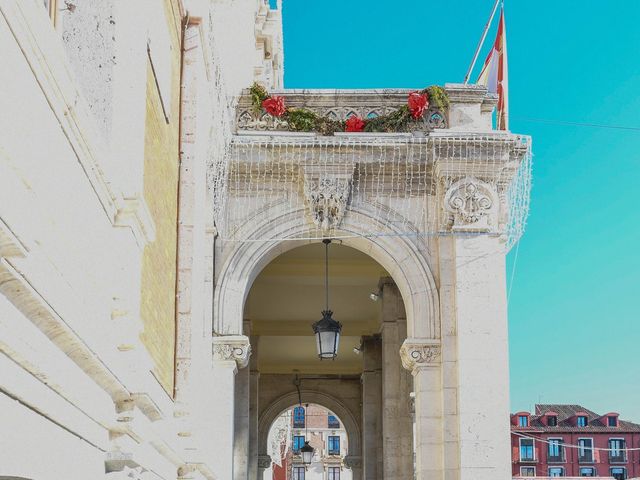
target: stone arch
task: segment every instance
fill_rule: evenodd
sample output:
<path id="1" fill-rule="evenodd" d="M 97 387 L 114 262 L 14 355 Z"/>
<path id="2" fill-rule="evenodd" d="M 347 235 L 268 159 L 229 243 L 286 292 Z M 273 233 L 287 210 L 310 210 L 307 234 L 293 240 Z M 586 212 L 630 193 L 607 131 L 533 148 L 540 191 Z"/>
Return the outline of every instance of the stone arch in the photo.
<path id="1" fill-rule="evenodd" d="M 326 408 L 338 416 L 342 422 L 347 433 L 348 445 L 348 457 L 361 457 L 362 453 L 361 448 L 361 429 L 355 413 L 351 411 L 348 407 L 335 397 L 326 393 L 317 390 L 307 389 L 301 389 L 300 399 L 297 392 L 292 392 L 282 395 L 270 404 L 261 414 L 258 421 L 258 451 L 259 455 L 267 455 L 266 449 L 269 431 L 274 421 L 284 412 L 288 409 L 299 404 L 301 397 L 302 403 L 317 404 Z"/>
<path id="2" fill-rule="evenodd" d="M 417 235 L 410 236 L 396 228 L 392 222 L 384 223 L 363 209 L 352 208 L 344 218 L 334 237 L 341 237 L 342 244 L 356 249 L 370 256 L 386 269 L 397 284 L 405 306 L 407 321 L 408 337 L 440 339 L 440 322 L 438 312 L 438 295 L 435 281 L 428 263 L 422 238 Z M 226 259 L 215 287 L 214 302 L 214 329 L 218 334 L 229 335 L 242 334 L 243 311 L 246 298 L 255 278 L 266 265 L 278 256 L 293 248 L 319 241 L 299 238 L 308 227 L 300 222 L 304 214 L 303 209 L 282 211 L 282 205 L 274 205 L 254 214 L 266 220 L 251 231 L 239 231 L 240 238 L 263 238 L 258 242 L 230 242 L 231 251 L 224 252 Z M 369 231 L 381 232 L 375 236 L 367 236 Z M 363 225 L 371 225 L 368 231 L 363 229 Z"/>

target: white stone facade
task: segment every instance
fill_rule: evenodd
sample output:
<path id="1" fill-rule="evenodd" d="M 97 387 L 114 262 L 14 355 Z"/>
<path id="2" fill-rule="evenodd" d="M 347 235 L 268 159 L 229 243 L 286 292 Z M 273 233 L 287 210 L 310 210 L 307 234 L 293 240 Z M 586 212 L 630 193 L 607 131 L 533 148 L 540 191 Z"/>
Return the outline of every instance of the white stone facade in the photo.
<path id="1" fill-rule="evenodd" d="M 0 323 L 0 475 L 35 480 L 79 479 L 165 479 L 256 480 L 270 462 L 264 445 L 271 421 L 301 398 L 332 410 L 344 423 L 350 446 L 345 460 L 353 479 L 493 480 L 510 478 L 508 363 L 505 281 L 506 186 L 525 157 L 521 137 L 491 129 L 491 112 L 497 99 L 478 86 L 446 85 L 452 106 L 420 131 L 421 146 L 440 138 L 471 148 L 463 166 L 433 149 L 428 173 L 437 187 L 407 202 L 346 194 L 359 167 L 372 161 L 367 148 L 382 143 L 393 153 L 409 134 L 362 135 L 350 152 L 352 160 L 319 171 L 316 165 L 301 165 L 285 196 L 299 203 L 267 202 L 248 209 L 249 199 L 219 183 L 230 151 L 240 144 L 261 147 L 274 141 L 322 143 L 328 152 L 339 149 L 341 138 L 284 132 L 268 118 L 246 118 L 244 89 L 257 79 L 273 91 L 284 87 L 281 14 L 260 0 L 188 0 L 162 3 L 115 0 L 88 2 L 81 17 L 73 17 L 73 2 L 60 2 L 56 27 L 39 0 L 0 0 Z M 363 369 L 358 375 L 307 378 L 296 393 L 293 374 L 261 372 L 258 364 L 260 340 L 244 310 L 254 280 L 268 263 L 293 248 L 318 242 L 318 238 L 302 238 L 310 227 L 344 236 L 342 243 L 371 257 L 390 275 L 381 282 L 382 305 L 379 331 L 362 339 Z M 141 335 L 143 250 L 156 240 L 157 228 L 144 198 L 145 96 L 148 58 L 152 63 L 166 122 L 180 122 L 179 157 L 175 328 L 175 391 L 164 390 L 153 373 L 154 360 Z M 346 115 L 355 107 L 365 115 L 369 106 L 389 110 L 407 95 L 405 91 L 361 92 L 281 91 L 293 102 L 302 101 Z M 179 85 L 167 77 L 170 59 L 162 21 L 173 4 L 182 21 Z M 246 230 L 261 241 L 235 241 L 212 220 L 227 215 L 239 236 Z M 488 166 L 480 137 L 507 152 Z M 180 118 L 172 117 L 171 93 L 180 88 Z M 285 158 L 266 146 L 260 153 L 276 162 Z M 426 223 L 436 220 L 439 235 L 424 235 Z M 429 222 L 413 221 L 418 211 L 430 212 Z M 408 226 L 423 234 L 407 235 Z"/>

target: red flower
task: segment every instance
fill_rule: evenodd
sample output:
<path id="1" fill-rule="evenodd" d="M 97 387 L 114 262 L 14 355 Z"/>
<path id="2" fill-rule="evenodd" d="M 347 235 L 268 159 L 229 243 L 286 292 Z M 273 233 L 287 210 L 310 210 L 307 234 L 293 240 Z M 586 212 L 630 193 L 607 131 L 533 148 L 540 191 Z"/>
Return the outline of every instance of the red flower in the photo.
<path id="1" fill-rule="evenodd" d="M 269 114 L 273 116 L 278 117 L 282 116 L 286 111 L 286 109 L 284 101 L 284 97 L 275 95 L 266 99 L 262 102 L 262 106 Z"/>
<path id="2" fill-rule="evenodd" d="M 408 106 L 412 116 L 415 119 L 421 118 L 429 104 L 428 96 L 424 93 L 413 92 L 408 95 Z"/>
<path id="3" fill-rule="evenodd" d="M 360 118 L 358 116 L 352 115 L 346 120 L 345 125 L 345 131 L 350 132 L 362 132 L 366 123 Z"/>

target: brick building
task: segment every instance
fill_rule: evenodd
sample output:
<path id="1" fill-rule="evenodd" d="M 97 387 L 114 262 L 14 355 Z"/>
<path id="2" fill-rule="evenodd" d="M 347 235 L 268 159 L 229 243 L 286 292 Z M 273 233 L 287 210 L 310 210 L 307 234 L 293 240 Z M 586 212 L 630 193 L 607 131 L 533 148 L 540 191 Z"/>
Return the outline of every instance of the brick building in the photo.
<path id="1" fill-rule="evenodd" d="M 511 415 L 512 471 L 513 477 L 560 477 L 564 476 L 611 477 L 622 480 L 629 478 L 640 477 L 640 451 L 628 449 L 640 449 L 640 425 L 619 419 L 618 413 L 613 412 L 598 414 L 579 405 L 562 405 L 544 404 L 535 406 L 535 414 L 523 411 Z"/>

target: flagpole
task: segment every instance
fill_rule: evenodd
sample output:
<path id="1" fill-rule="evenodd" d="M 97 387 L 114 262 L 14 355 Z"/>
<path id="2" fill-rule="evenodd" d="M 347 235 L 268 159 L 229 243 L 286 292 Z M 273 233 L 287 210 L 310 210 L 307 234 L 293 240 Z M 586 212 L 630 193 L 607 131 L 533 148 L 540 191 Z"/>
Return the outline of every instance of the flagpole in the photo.
<path id="1" fill-rule="evenodd" d="M 488 21 L 484 29 L 482 36 L 474 54 L 474 56 L 470 66 L 464 80 L 464 84 L 468 83 L 470 77 L 476 62 L 483 44 L 486 38 L 489 29 L 496 12 L 499 4 L 503 0 L 496 0 L 492 12 Z"/>

